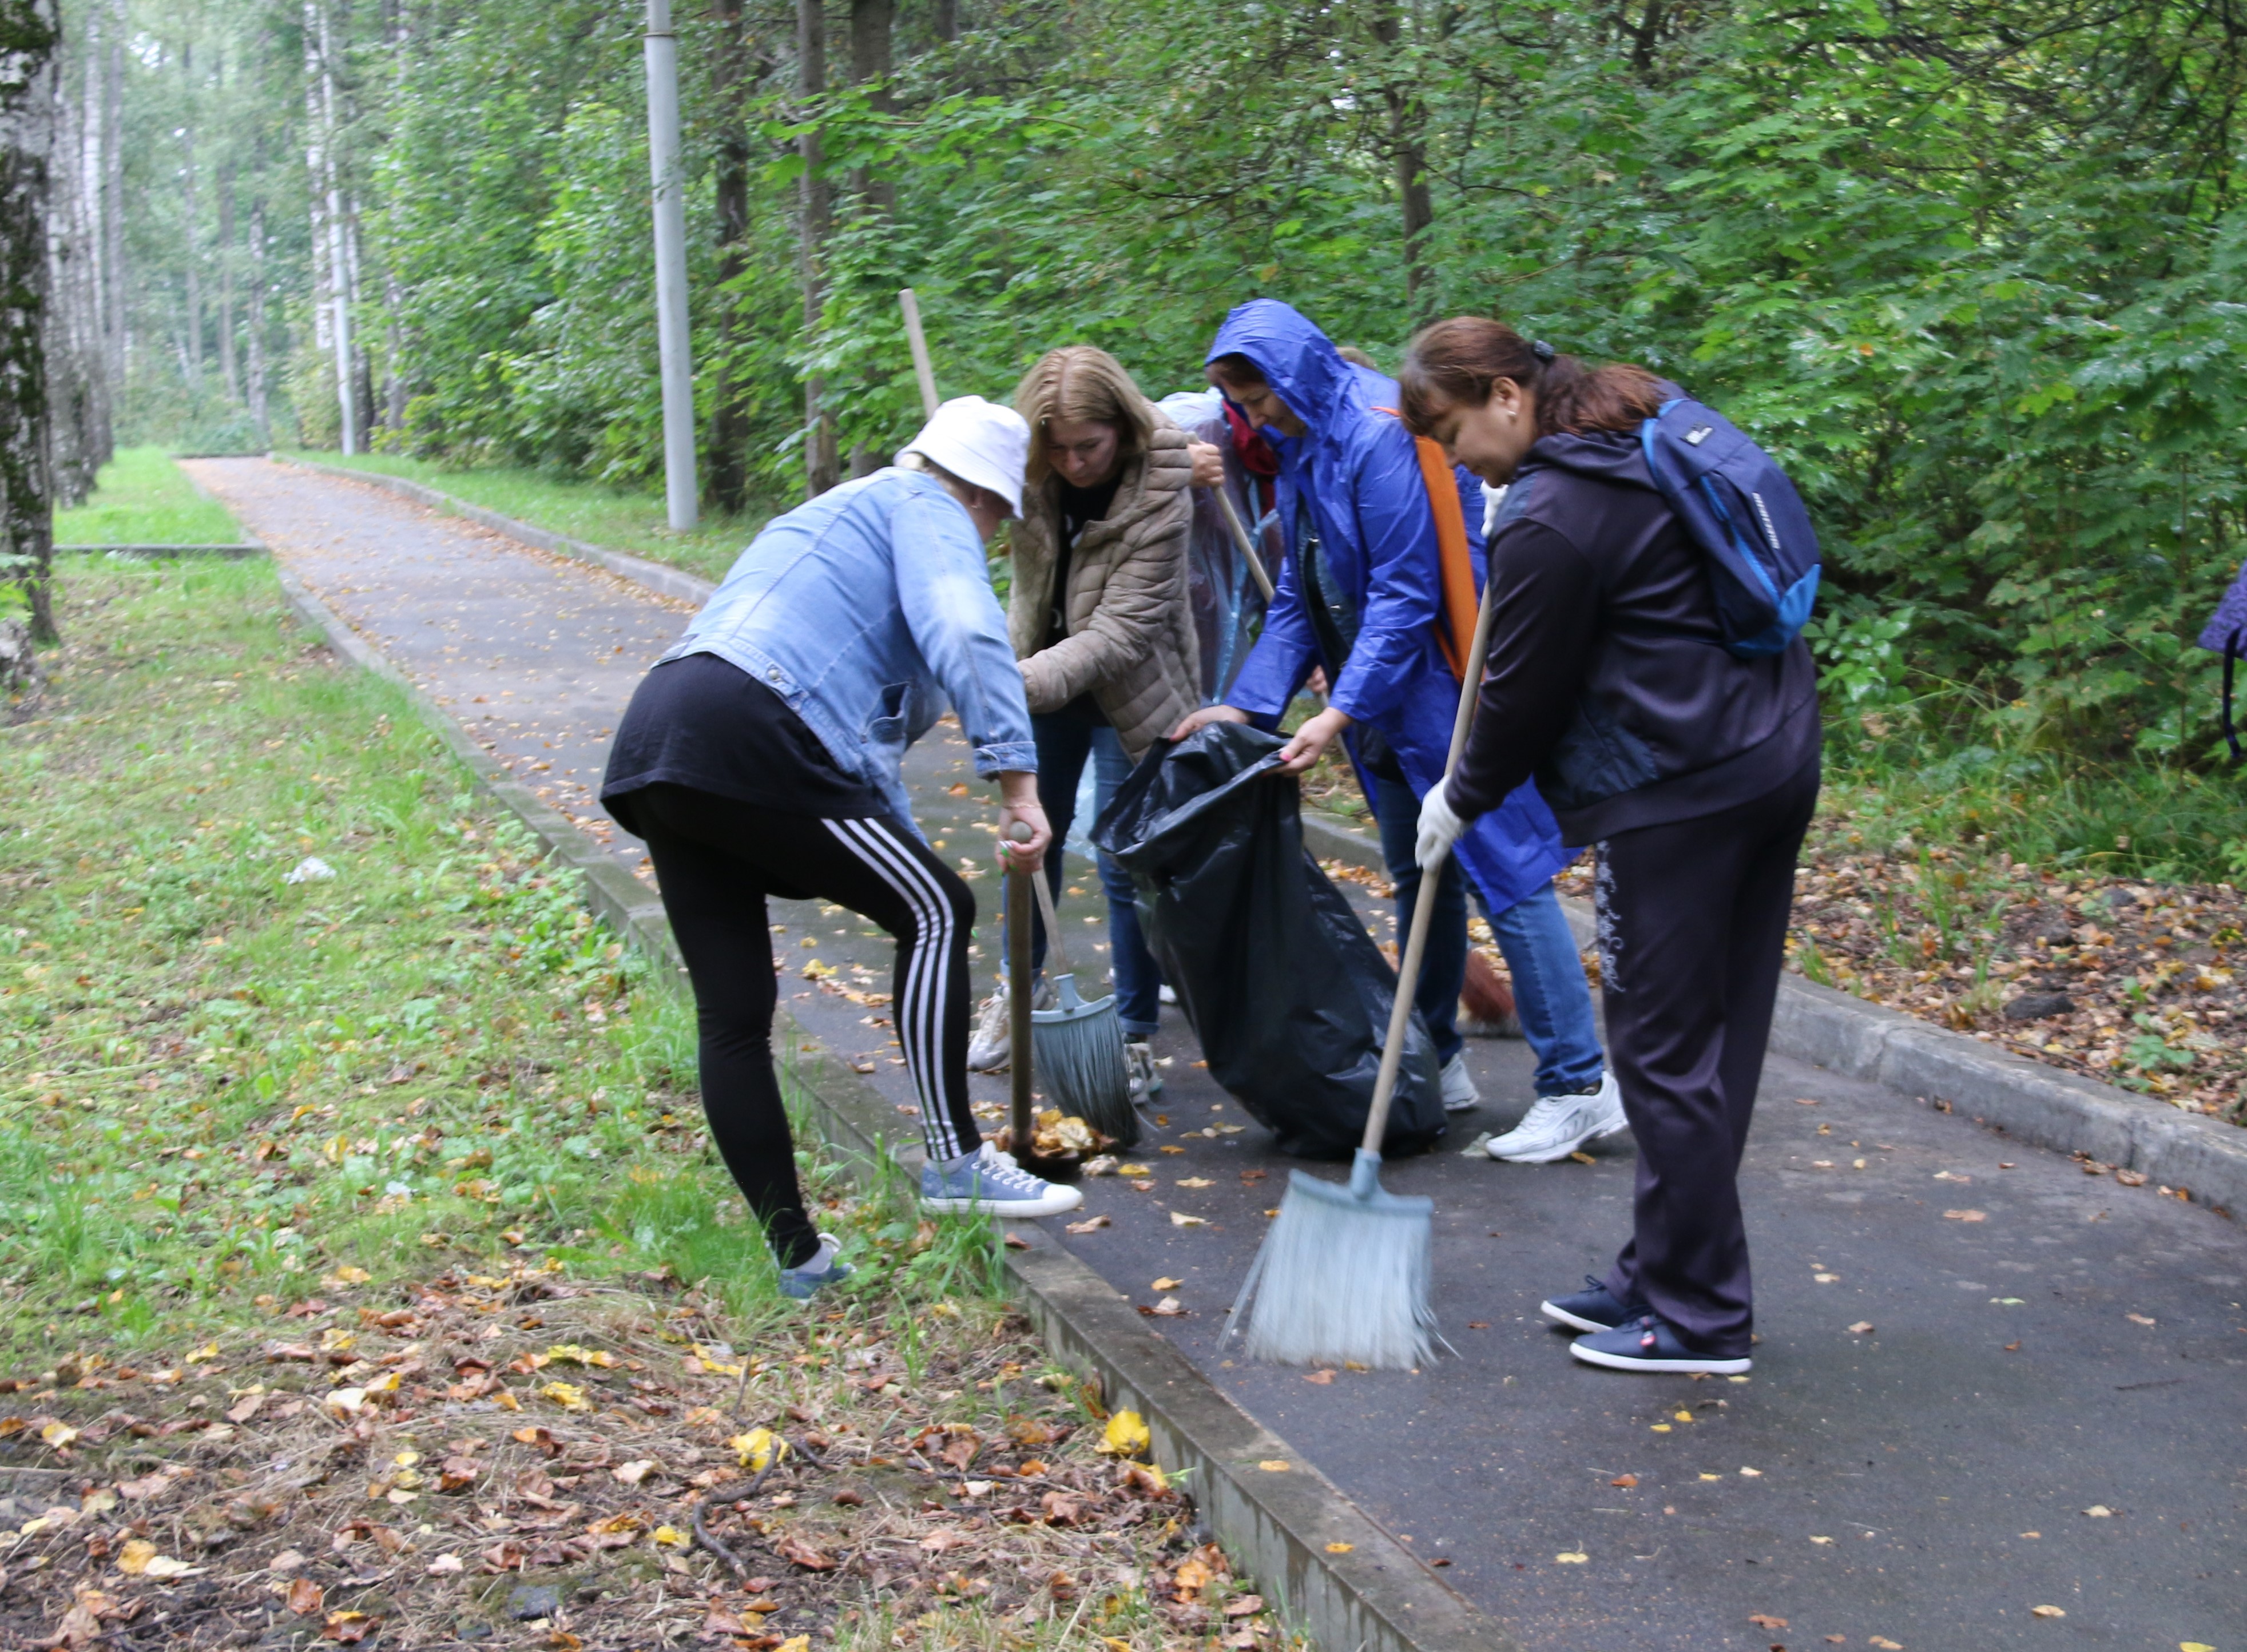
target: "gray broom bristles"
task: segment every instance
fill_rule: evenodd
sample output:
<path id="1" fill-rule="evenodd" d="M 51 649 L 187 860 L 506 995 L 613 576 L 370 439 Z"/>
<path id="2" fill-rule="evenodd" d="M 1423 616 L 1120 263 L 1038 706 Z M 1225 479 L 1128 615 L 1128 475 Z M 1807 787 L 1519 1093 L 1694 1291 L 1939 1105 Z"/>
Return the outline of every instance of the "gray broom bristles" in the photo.
<path id="1" fill-rule="evenodd" d="M 1121 1023 L 1113 995 L 1088 1003 L 1077 991 L 1064 955 L 1050 891 L 1042 870 L 1032 878 L 1044 922 L 1058 1007 L 1032 1013 L 1033 1056 L 1048 1099 L 1065 1114 L 1082 1117 L 1095 1129 L 1128 1147 L 1140 1140 L 1139 1120 L 1131 1102 Z"/>
<path id="2" fill-rule="evenodd" d="M 1354 1362 L 1375 1369 L 1413 1369 L 1433 1355 L 1436 1331 L 1430 1300 L 1432 1267 L 1432 1198 L 1388 1193 L 1377 1184 L 1378 1155 L 1359 1152 L 1349 1185 L 1338 1186 L 1299 1170 L 1292 1172 L 1289 1189 L 1233 1308 L 1234 1321 L 1253 1298 L 1245 1341 L 1253 1359 L 1290 1364 Z"/>
<path id="3" fill-rule="evenodd" d="M 1035 1069 L 1050 1101 L 1066 1115 L 1075 1115 L 1126 1148 L 1140 1139 L 1139 1120 L 1130 1100 L 1129 1074 L 1113 995 L 1088 1004 L 1076 990 L 1072 975 L 1059 975 L 1053 980 L 1059 1006 L 1031 1014 Z"/>

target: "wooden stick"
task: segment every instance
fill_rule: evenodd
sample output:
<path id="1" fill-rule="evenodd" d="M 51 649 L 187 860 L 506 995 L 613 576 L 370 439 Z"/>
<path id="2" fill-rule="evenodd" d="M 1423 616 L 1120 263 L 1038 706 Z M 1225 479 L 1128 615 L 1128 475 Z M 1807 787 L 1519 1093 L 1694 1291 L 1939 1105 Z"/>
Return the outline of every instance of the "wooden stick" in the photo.
<path id="1" fill-rule="evenodd" d="M 1252 538 L 1224 486 L 1209 490 L 1213 493 L 1235 543 L 1264 598 L 1267 604 L 1274 598 L 1274 586 L 1256 550 Z"/>
<path id="2" fill-rule="evenodd" d="M 1031 1156 L 1035 1137 L 1032 1048 L 1032 880 L 1043 873 L 1018 870 L 1013 855 L 1008 855 L 1006 878 L 1007 941 L 1008 961 L 1010 1034 L 1010 1138 L 1018 1163 Z M 1018 821 L 1014 829 L 1019 842 L 1031 836 L 1030 828 Z"/>
<path id="3" fill-rule="evenodd" d="M 939 405 L 931 358 L 924 332 L 916 295 L 912 288 L 899 290 L 898 297 L 925 417 L 932 416 Z"/>

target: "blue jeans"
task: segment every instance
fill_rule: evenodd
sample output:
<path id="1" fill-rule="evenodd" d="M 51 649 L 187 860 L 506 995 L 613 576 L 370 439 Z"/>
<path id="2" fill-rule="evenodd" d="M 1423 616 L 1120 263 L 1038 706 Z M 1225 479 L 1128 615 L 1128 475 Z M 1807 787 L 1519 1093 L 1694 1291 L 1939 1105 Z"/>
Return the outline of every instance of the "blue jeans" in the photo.
<path id="1" fill-rule="evenodd" d="M 1580 952 L 1550 884 L 1489 920 L 1513 979 L 1518 1016 L 1537 1062 L 1534 1085 L 1539 1096 L 1581 1094 L 1598 1087 L 1606 1068 Z M 1437 902 L 1414 999 L 1443 1062 L 1448 1062 L 1464 1046 L 1456 1025 L 1458 999 L 1465 984 L 1467 952 L 1465 877 L 1457 860 L 1446 858 L 1436 889 Z M 1419 798 L 1402 781 L 1377 779 L 1374 802 L 1383 855 L 1394 880 L 1399 945 L 1408 934 L 1423 876 L 1415 858 Z"/>
<path id="2" fill-rule="evenodd" d="M 1112 727 L 1068 712 L 1031 716 L 1037 754 L 1039 793 L 1053 833 L 1053 844 L 1045 859 L 1048 885 L 1058 904 L 1065 880 L 1062 844 L 1070 836 L 1080 779 L 1088 759 L 1094 764 L 1096 813 L 1104 811 L 1133 768 Z M 1119 1020 L 1127 1037 L 1151 1036 L 1159 1025 L 1161 975 L 1141 933 L 1131 878 L 1105 854 L 1093 856 L 1108 902 L 1110 953 Z M 1080 966 L 1080 989 L 1088 999 L 1097 999 L 1097 976 L 1081 967 L 1089 962 L 1079 947 L 1075 961 Z M 1042 969 L 1046 942 L 1042 922 L 1034 917 L 1033 968 Z"/>

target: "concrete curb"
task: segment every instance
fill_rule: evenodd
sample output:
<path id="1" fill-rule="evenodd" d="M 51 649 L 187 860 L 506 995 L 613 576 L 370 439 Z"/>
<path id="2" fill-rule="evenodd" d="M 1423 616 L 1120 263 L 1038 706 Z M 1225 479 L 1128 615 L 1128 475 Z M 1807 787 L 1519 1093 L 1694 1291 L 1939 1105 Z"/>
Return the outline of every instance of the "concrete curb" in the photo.
<path id="1" fill-rule="evenodd" d="M 268 555 L 267 548 L 253 541 L 236 544 L 171 544 L 141 543 L 58 544 L 52 547 L 53 555 L 103 555 L 133 560 L 154 560 L 193 556 L 243 559 Z"/>
<path id="2" fill-rule="evenodd" d="M 1787 973 L 1782 976 L 1770 1047 L 1783 1055 L 1957 1111 L 2031 1144 L 2131 1169 L 2227 1214 L 2247 1214 L 2247 1131 L 2059 1068 L 2048 1067 L 1909 1015 Z M 1372 833 L 1308 810 L 1303 817 L 1305 841 L 1316 856 L 1385 873 L 1386 864 Z M 1594 919 L 1589 902 L 1565 896 L 1561 901 L 1581 945 L 1590 943 Z"/>
<path id="3" fill-rule="evenodd" d="M 1521 1652 L 1521 1649 L 1287 1445 L 1208 1382 L 1174 1347 L 1148 1328 L 1125 1298 L 1041 1230 L 1024 1233 L 1030 1248 L 1003 1253 L 1028 1315 L 1055 1356 L 1098 1376 L 1109 1407 L 1137 1410 L 1150 1425 L 1155 1459 L 1185 1479 L 1205 1521 L 1289 1620 L 1332 1652 Z M 294 610 L 335 652 L 400 688 L 418 714 L 470 770 L 479 788 L 509 809 L 556 859 L 583 873 L 591 910 L 650 957 L 677 970 L 680 962 L 659 898 L 473 742 L 459 725 L 277 560 L 274 570 Z M 887 1156 L 916 1175 L 922 1152 L 917 1141 L 895 1141 L 892 1107 L 840 1062 L 815 1046 L 796 1068 L 825 1137 L 844 1153 L 864 1159 Z M 785 1031 L 801 1051 L 811 1036 L 790 1019 Z"/>
<path id="4" fill-rule="evenodd" d="M 468 502 L 420 483 L 381 473 L 277 455 L 268 455 L 272 461 L 333 478 L 365 483 L 461 517 L 534 547 L 596 565 L 666 597 L 698 604 L 705 603 L 716 588 L 712 583 L 662 564 L 617 552 L 540 528 Z"/>

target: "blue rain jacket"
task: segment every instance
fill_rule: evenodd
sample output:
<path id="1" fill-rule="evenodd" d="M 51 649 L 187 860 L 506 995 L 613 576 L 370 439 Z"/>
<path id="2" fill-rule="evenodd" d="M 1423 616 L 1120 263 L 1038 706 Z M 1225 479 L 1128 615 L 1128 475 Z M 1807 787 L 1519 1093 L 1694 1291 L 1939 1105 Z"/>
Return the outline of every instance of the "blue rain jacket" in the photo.
<path id="1" fill-rule="evenodd" d="M 1276 510 L 1288 548 L 1263 631 L 1226 698 L 1268 727 L 1276 722 L 1317 662 L 1316 643 L 1301 583 L 1296 525 L 1306 507 L 1316 526 L 1327 568 L 1359 616 L 1359 631 L 1344 667 L 1331 685 L 1330 702 L 1354 720 L 1343 738 L 1370 797 L 1360 748 L 1362 727 L 1380 733 L 1417 797 L 1443 779 L 1460 688 L 1438 645 L 1441 584 L 1438 541 L 1414 440 L 1398 418 L 1376 408 L 1397 406 L 1395 381 L 1344 361 L 1322 331 L 1286 304 L 1259 298 L 1235 308 L 1220 328 L 1206 359 L 1235 353 L 1246 357 L 1308 429 L 1301 439 L 1261 430 L 1281 461 Z M 1493 918 L 1541 888 L 1571 857 L 1534 783 L 1525 783 L 1472 824 L 1454 850 Z M 1482 495 L 1479 481 L 1455 469 L 1479 590 L 1483 574 Z"/>

